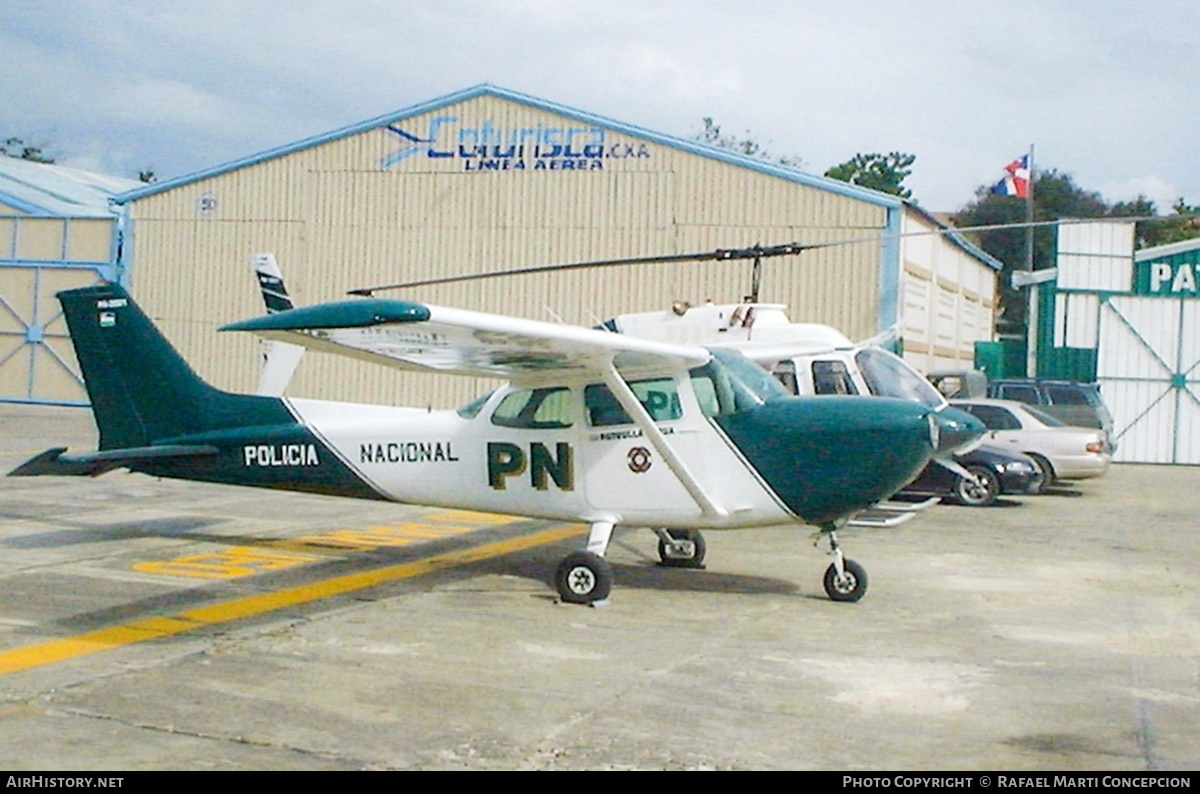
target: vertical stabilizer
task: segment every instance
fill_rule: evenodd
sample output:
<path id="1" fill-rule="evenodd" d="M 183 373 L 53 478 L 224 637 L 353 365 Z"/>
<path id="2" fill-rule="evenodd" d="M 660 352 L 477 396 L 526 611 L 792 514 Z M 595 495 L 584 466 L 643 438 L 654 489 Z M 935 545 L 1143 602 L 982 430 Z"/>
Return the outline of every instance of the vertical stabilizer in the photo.
<path id="1" fill-rule="evenodd" d="M 305 349 L 301 346 L 272 340 L 262 340 L 263 362 L 256 394 L 270 396 L 280 396 L 290 381 L 303 355 Z M 251 259 L 268 315 L 294 308 L 293 302 L 287 291 L 281 271 L 273 253 L 261 253 L 252 255 Z"/>
<path id="2" fill-rule="evenodd" d="M 294 419 L 278 399 L 226 393 L 207 384 L 188 365 L 119 284 L 108 284 L 60 292 L 58 296 L 61 301 L 100 433 L 100 450 L 147 446 L 161 440 L 210 431 L 250 425 L 293 423 Z"/>

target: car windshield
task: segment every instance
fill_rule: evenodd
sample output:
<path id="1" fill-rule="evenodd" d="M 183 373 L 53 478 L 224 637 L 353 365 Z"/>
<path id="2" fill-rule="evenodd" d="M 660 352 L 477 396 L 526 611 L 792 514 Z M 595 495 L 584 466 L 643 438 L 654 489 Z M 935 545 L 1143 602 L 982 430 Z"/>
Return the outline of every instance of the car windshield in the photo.
<path id="1" fill-rule="evenodd" d="M 932 408 L 939 409 L 947 404 L 943 396 L 930 383 L 899 357 L 881 348 L 868 346 L 856 354 L 855 359 L 862 374 L 872 394 L 876 396 L 883 396 L 915 401 Z"/>

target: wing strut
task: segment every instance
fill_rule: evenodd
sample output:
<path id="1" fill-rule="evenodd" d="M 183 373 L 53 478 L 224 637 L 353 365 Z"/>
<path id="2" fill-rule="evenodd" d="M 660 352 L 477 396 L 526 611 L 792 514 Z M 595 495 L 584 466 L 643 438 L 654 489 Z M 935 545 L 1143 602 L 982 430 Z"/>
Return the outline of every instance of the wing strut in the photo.
<path id="1" fill-rule="evenodd" d="M 718 518 L 728 517 L 729 512 L 712 501 L 683 461 L 675 452 L 660 429 L 618 371 L 611 360 L 603 373 L 605 383 L 621 405 L 633 419 L 656 450 L 705 515 Z"/>

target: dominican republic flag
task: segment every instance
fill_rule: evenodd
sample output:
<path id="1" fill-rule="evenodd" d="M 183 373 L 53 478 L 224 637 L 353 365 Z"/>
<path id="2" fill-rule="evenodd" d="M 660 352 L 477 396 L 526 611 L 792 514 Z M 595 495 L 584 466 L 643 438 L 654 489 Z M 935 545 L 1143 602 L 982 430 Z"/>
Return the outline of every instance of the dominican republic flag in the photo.
<path id="1" fill-rule="evenodd" d="M 1026 154 L 1008 164 L 1005 168 L 1005 177 L 990 189 L 993 194 L 1005 196 L 1017 196 L 1023 198 L 1027 198 L 1029 194 L 1029 155 Z"/>

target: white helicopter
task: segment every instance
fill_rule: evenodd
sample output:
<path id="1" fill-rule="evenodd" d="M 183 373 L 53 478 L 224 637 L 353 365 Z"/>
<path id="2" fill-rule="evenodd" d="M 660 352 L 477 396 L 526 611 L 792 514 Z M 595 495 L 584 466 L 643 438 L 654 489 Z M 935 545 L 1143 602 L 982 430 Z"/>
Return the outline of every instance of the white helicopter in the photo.
<path id="1" fill-rule="evenodd" d="M 469 509 L 587 523 L 590 529 L 584 549 L 569 554 L 555 572 L 556 589 L 564 602 L 591 604 L 608 598 L 613 573 L 604 556 L 615 526 L 649 527 L 658 535 L 660 556 L 666 565 L 699 566 L 705 552 L 700 530 L 811 523 L 825 531 L 832 558 L 823 581 L 833 600 L 856 601 L 866 592 L 866 572 L 842 554 L 835 531 L 849 516 L 898 490 L 939 451 L 957 448 L 982 436 L 983 426 L 971 418 L 907 400 L 792 396 L 768 373 L 733 349 L 647 340 L 610 332 L 378 298 L 360 299 L 289 309 L 225 326 L 222 330 L 255 332 L 265 338 L 403 369 L 510 379 L 508 384 L 456 410 L 438 411 L 226 393 L 209 386 L 192 371 L 120 285 L 106 284 L 59 293 L 100 432 L 99 451 L 74 455 L 55 447 L 25 463 L 11 474 L 99 474 L 119 467 L 159 476 Z"/>

